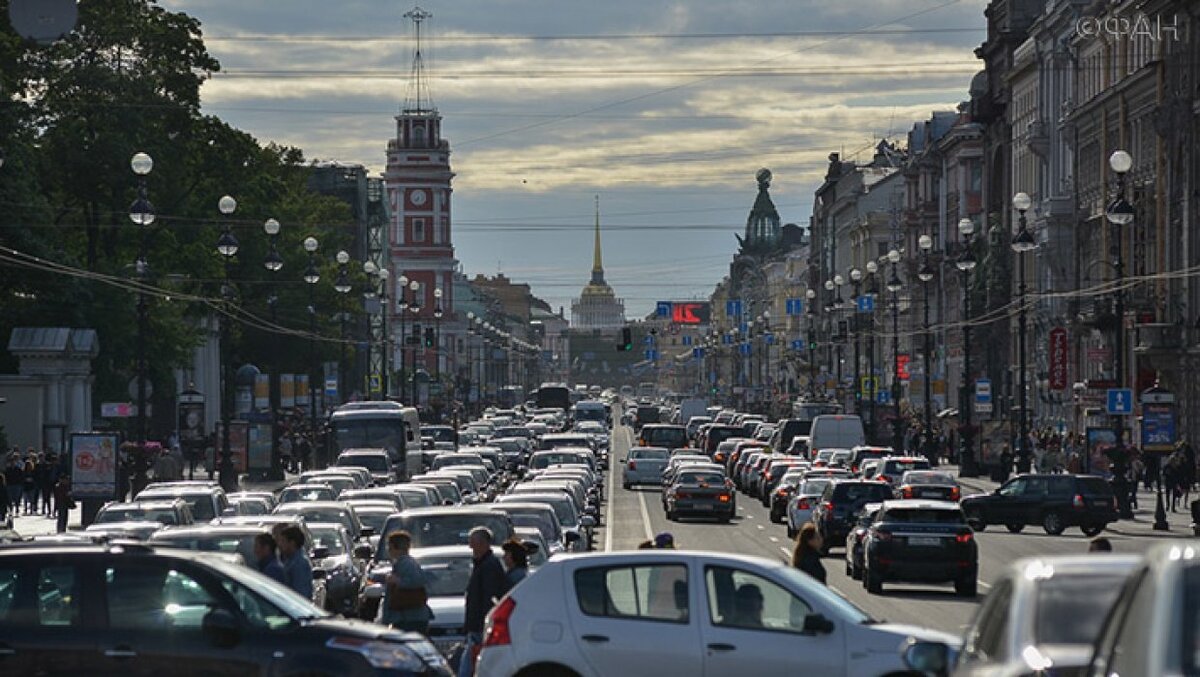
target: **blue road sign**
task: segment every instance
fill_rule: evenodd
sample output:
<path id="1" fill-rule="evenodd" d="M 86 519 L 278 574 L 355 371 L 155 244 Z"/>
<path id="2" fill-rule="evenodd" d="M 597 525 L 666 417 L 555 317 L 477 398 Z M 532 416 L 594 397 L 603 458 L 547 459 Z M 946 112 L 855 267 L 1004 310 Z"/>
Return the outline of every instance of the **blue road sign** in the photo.
<path id="1" fill-rule="evenodd" d="M 975 403 L 986 404 L 992 402 L 992 391 L 991 387 L 992 383 L 990 379 L 982 378 L 975 381 Z"/>
<path id="2" fill-rule="evenodd" d="M 658 351 L 653 349 L 645 350 L 645 359 L 651 361 L 656 361 L 658 358 Z"/>
<path id="3" fill-rule="evenodd" d="M 742 315 L 742 300 L 728 300 L 726 304 L 726 313 L 727 317 L 738 317 Z"/>
<path id="4" fill-rule="evenodd" d="M 798 298 L 790 298 L 786 299 L 785 308 L 786 314 L 790 316 L 803 315 L 803 300 Z"/>
<path id="5" fill-rule="evenodd" d="M 731 345 L 733 342 L 733 337 L 725 333 L 722 337 L 722 345 Z"/>
<path id="6" fill-rule="evenodd" d="M 875 309 L 875 303 L 874 296 L 870 294 L 864 294 L 857 297 L 857 309 L 859 313 L 873 312 Z"/>
<path id="7" fill-rule="evenodd" d="M 1133 396 L 1132 389 L 1128 388 L 1111 388 L 1107 390 L 1107 405 L 1106 410 L 1109 415 L 1128 415 L 1133 413 Z"/>
<path id="8" fill-rule="evenodd" d="M 692 349 L 693 357 L 697 359 L 702 359 L 705 355 L 705 349 L 698 347 Z"/>
<path id="9" fill-rule="evenodd" d="M 743 336 L 748 334 L 749 324 L 744 322 L 739 324 L 738 330 Z"/>
<path id="10" fill-rule="evenodd" d="M 764 335 L 764 340 L 767 345 L 773 345 L 775 341 L 774 334 L 768 333 Z"/>
<path id="11" fill-rule="evenodd" d="M 667 302 L 659 301 L 656 306 L 656 315 L 659 317 L 671 317 L 673 306 L 672 302 Z"/>
<path id="12" fill-rule="evenodd" d="M 693 337 L 690 335 L 684 335 L 682 338 L 682 345 L 689 346 L 693 345 Z"/>
<path id="13" fill-rule="evenodd" d="M 877 403 L 882 404 L 888 404 L 891 400 L 891 396 L 889 391 L 885 390 L 880 390 L 877 392 L 876 399 Z"/>
<path id="14" fill-rule="evenodd" d="M 654 336 L 652 335 L 646 335 L 643 340 L 646 345 L 653 345 L 654 341 Z"/>
<path id="15" fill-rule="evenodd" d="M 739 346 L 739 351 L 741 355 L 748 356 L 752 354 L 752 345 L 744 343 Z"/>
<path id="16" fill-rule="evenodd" d="M 804 349 L 805 347 L 804 341 L 799 339 L 795 339 L 790 342 L 791 349 L 799 351 Z"/>

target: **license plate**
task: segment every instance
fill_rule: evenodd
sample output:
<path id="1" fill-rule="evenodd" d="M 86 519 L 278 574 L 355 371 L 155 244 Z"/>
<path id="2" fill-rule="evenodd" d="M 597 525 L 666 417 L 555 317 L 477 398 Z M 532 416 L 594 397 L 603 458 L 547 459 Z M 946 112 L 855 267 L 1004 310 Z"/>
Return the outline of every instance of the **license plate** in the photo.
<path id="1" fill-rule="evenodd" d="M 710 504 L 698 504 L 694 506 L 694 510 L 703 511 L 710 511 L 714 509 L 714 506 Z"/>
<path id="2" fill-rule="evenodd" d="M 910 537 L 908 540 L 909 545 L 916 546 L 932 546 L 937 547 L 942 545 L 943 539 L 935 537 Z"/>
<path id="3" fill-rule="evenodd" d="M 925 498 L 939 498 L 942 496 L 942 492 L 933 491 L 925 491 L 919 493 L 920 497 Z"/>

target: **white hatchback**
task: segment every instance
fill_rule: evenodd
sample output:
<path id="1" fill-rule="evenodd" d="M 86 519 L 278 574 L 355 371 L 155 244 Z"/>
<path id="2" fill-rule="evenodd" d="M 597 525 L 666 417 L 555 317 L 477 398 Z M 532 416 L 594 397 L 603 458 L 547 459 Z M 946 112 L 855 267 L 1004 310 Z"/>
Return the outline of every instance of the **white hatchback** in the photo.
<path id="1" fill-rule="evenodd" d="M 900 654 L 907 640 L 937 637 L 939 641 L 956 642 L 950 635 L 917 627 L 878 623 L 839 595 L 794 568 L 762 558 L 701 552 L 640 550 L 628 552 L 565 556 L 551 561 L 498 602 L 488 617 L 475 674 L 483 677 L 512 676 L 536 665 L 536 674 L 577 674 L 581 676 L 661 677 L 665 665 L 672 674 L 694 675 L 773 674 L 809 674 L 827 676 L 872 676 L 907 671 Z"/>

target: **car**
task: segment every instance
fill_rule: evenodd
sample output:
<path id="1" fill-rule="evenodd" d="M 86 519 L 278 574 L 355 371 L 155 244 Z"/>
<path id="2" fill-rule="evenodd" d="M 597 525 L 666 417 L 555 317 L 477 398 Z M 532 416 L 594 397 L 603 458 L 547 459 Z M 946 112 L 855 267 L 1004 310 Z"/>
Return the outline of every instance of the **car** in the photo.
<path id="1" fill-rule="evenodd" d="M 229 504 L 226 494 L 220 486 L 210 483 L 188 482 L 178 483 L 152 483 L 136 495 L 134 501 L 154 501 L 182 499 L 189 505 L 194 522 L 203 523 L 220 516 L 229 515 L 235 512 Z"/>
<path id="2" fill-rule="evenodd" d="M 135 522 L 156 522 L 163 526 L 182 526 L 194 523 L 190 507 L 186 501 L 177 498 L 173 500 L 152 501 L 148 500 L 128 502 L 111 502 L 100 508 L 93 521 L 93 525 L 102 525 L 110 523 Z"/>
<path id="3" fill-rule="evenodd" d="M 799 486 L 803 481 L 805 472 L 809 469 L 804 465 L 796 465 L 788 468 L 770 493 L 769 502 L 769 518 L 771 522 L 778 524 L 784 523 L 788 504 Z"/>
<path id="4" fill-rule="evenodd" d="M 464 504 L 464 500 L 459 488 L 459 484 L 452 477 L 442 475 L 427 474 L 414 476 L 412 482 L 417 485 L 430 485 L 437 491 L 441 504 L 451 506 Z"/>
<path id="5" fill-rule="evenodd" d="M 707 454 L 712 455 L 716 450 L 720 443 L 730 438 L 736 437 L 740 438 L 745 437 L 741 428 L 737 426 L 729 425 L 718 422 L 708 428 L 704 436 L 702 451 Z"/>
<path id="6" fill-rule="evenodd" d="M 382 501 L 394 505 L 396 512 L 409 507 L 421 507 L 417 505 L 410 506 L 406 503 L 404 495 L 391 487 L 400 485 L 387 486 L 368 489 L 348 490 L 344 492 L 339 496 L 338 500 L 343 502 L 358 501 Z"/>
<path id="7" fill-rule="evenodd" d="M 956 501 L 961 499 L 961 490 L 953 476 L 948 473 L 929 470 L 906 471 L 898 481 L 895 490 L 896 497 L 903 499 L 922 499 Z"/>
<path id="8" fill-rule="evenodd" d="M 726 477 L 719 466 L 696 468 L 685 466 L 675 475 L 671 484 L 664 492 L 664 502 L 667 520 L 675 521 L 684 516 L 712 517 L 723 523 L 729 523 L 736 514 L 736 504 L 732 490 L 728 485 Z"/>
<path id="9" fill-rule="evenodd" d="M 333 501 L 336 497 L 336 491 L 327 484 L 319 483 L 290 484 L 280 490 L 278 505 L 276 506 L 294 502 L 323 501 Z"/>
<path id="10" fill-rule="evenodd" d="M 266 498 L 255 496 L 230 496 L 228 500 L 231 507 L 233 507 L 238 515 L 257 515 L 270 514 L 273 508 L 274 503 Z"/>
<path id="11" fill-rule="evenodd" d="M 746 491 L 748 487 L 748 481 L 749 475 L 753 468 L 758 463 L 760 459 L 769 455 L 769 451 L 749 451 L 741 454 L 731 475 L 736 487 L 742 491 Z"/>
<path id="12" fill-rule="evenodd" d="M 1091 475 L 1050 474 L 1027 474 L 1012 478 L 990 494 L 980 494 L 964 497 L 961 504 L 969 522 L 976 531 L 982 531 L 990 524 L 1004 524 L 1010 532 L 1018 533 L 1027 525 L 1041 525 L 1047 534 L 1059 535 L 1068 527 L 1079 527 L 1086 536 L 1095 536 L 1118 519 L 1116 499 L 1109 483 L 1100 477 Z"/>
<path id="13" fill-rule="evenodd" d="M 79 545 L 30 543 L 0 549 L 0 590 L 11 591 L 10 601 L 0 606 L 0 630 L 6 655 L 2 658 L 5 674 L 155 675 L 170 674 L 311 674 L 317 667 L 326 674 L 355 675 L 381 674 L 451 676 L 448 664 L 426 638 L 376 625 L 337 619 L 286 587 L 222 554 L 179 550 L 141 544 Z"/>
<path id="14" fill-rule="evenodd" d="M 92 524 L 84 529 L 83 534 L 88 537 L 100 540 L 129 539 L 141 541 L 146 540 L 155 534 L 169 528 L 156 521 L 124 521 Z"/>
<path id="15" fill-rule="evenodd" d="M 670 455 L 668 449 L 660 447 L 632 447 L 626 457 L 622 459 L 622 487 L 627 490 L 638 485 L 647 485 L 660 486 L 662 479 L 662 474 L 668 462 Z"/>
<path id="16" fill-rule="evenodd" d="M 473 564 L 472 550 L 464 545 L 425 548 L 412 554 L 427 577 L 426 591 L 428 596 L 427 604 L 433 615 L 426 635 L 438 650 L 448 657 L 465 639 L 465 596 Z M 384 568 L 372 572 L 373 577 L 377 578 L 381 572 L 385 577 L 391 570 L 389 562 Z M 496 558 L 503 558 L 502 550 L 497 547 L 492 550 Z"/>
<path id="17" fill-rule="evenodd" d="M 489 504 L 487 508 L 507 514 L 516 528 L 535 528 L 540 531 L 547 544 L 547 556 L 551 556 L 565 552 L 566 542 L 565 534 L 554 510 L 551 506 L 543 503 L 521 503 L 510 502 Z"/>
<path id="18" fill-rule="evenodd" d="M 826 552 L 832 547 L 843 544 L 851 528 L 853 515 L 865 504 L 885 501 L 892 498 L 892 491 L 887 485 L 877 482 L 857 480 L 837 480 L 826 486 L 813 511 L 811 519 L 823 539 L 822 551 Z"/>
<path id="19" fill-rule="evenodd" d="M 880 466 L 872 479 L 885 483 L 890 487 L 894 487 L 905 472 L 917 470 L 927 470 L 931 469 L 929 460 L 923 457 L 896 456 L 881 458 Z"/>
<path id="20" fill-rule="evenodd" d="M 953 582 L 957 595 L 974 598 L 977 591 L 978 550 L 973 531 L 967 524 L 961 508 L 955 504 L 943 501 L 901 499 L 884 501 L 863 540 L 863 585 L 870 594 L 881 594 L 884 583 L 892 581 L 915 582 Z"/>
<path id="21" fill-rule="evenodd" d="M 795 538 L 804 524 L 812 521 L 813 512 L 827 486 L 833 482 L 835 478 L 825 477 L 810 477 L 806 474 L 789 500 L 786 513 L 787 535 L 789 539 Z"/>
<path id="22" fill-rule="evenodd" d="M 365 573 L 365 566 L 374 551 L 367 542 L 356 546 L 349 532 L 341 523 L 311 521 L 308 525 L 313 538 L 311 550 L 313 568 L 323 570 L 326 588 L 326 610 L 350 617 L 357 616 L 358 595 Z"/>
<path id="23" fill-rule="evenodd" d="M 306 501 L 283 504 L 276 508 L 273 514 L 278 515 L 296 515 L 304 519 L 308 522 L 329 522 L 341 524 L 346 528 L 354 541 L 374 534 L 373 530 L 363 525 L 359 519 L 353 507 L 343 502 L 337 501 Z"/>
<path id="24" fill-rule="evenodd" d="M 864 541 L 883 503 L 870 503 L 864 505 L 854 516 L 855 524 L 850 530 L 846 539 L 845 552 L 845 573 L 855 580 L 861 580 L 863 568 Z"/>
<path id="25" fill-rule="evenodd" d="M 638 437 L 638 445 L 642 446 L 674 448 L 684 448 L 689 446 L 689 440 L 685 426 L 664 424 L 649 424 L 641 427 Z"/>
<path id="26" fill-rule="evenodd" d="M 811 449 L 818 451 L 829 448 L 852 449 L 857 446 L 865 446 L 865 435 L 862 420 L 858 415 L 834 414 L 821 414 L 813 417 L 809 433 Z"/>
<path id="27" fill-rule="evenodd" d="M 773 455 L 761 472 L 761 477 L 757 480 L 759 497 L 763 507 L 770 508 L 774 490 L 787 472 L 793 468 L 807 468 L 809 464 L 805 461 L 797 458 L 778 455 Z"/>
<path id="28" fill-rule="evenodd" d="M 869 446 L 864 445 L 851 448 L 851 456 L 849 464 L 850 471 L 860 473 L 864 463 L 869 460 L 881 459 L 886 457 L 895 455 L 894 451 L 891 447 Z"/>
<path id="29" fill-rule="evenodd" d="M 301 474 L 298 478 L 298 482 L 302 484 L 326 484 L 334 491 L 335 497 L 345 490 L 365 488 L 370 485 L 369 474 L 365 478 L 357 472 L 358 466 L 349 466 L 336 471 L 326 470 L 306 472 Z"/>
<path id="30" fill-rule="evenodd" d="M 1139 641 L 1126 643 L 1118 653 L 1104 646 L 1106 638 L 1112 638 L 1126 613 L 1129 587 L 1145 581 L 1139 574 L 1150 560 L 1132 554 L 1092 554 L 1023 558 L 1009 565 L 998 577 L 964 633 L 960 652 L 942 644 L 913 642 L 905 650 L 907 662 L 914 667 L 924 661 L 930 675 L 1018 675 L 1023 674 L 1086 675 L 1096 641 L 1100 642 L 1092 672 L 1096 676 L 1123 675 L 1181 675 L 1189 672 L 1168 667 L 1180 654 L 1172 654 L 1158 635 L 1168 638 L 1184 634 L 1168 630 L 1179 627 L 1179 620 L 1162 619 L 1156 628 L 1153 618 L 1137 617 Z M 1200 603 L 1200 597 L 1188 600 L 1182 589 L 1159 585 L 1151 576 L 1143 591 L 1168 603 Z"/>
<path id="31" fill-rule="evenodd" d="M 812 461 L 812 466 L 816 468 L 827 467 L 838 467 L 847 468 L 849 467 L 853 452 L 849 449 L 831 448 L 825 448 L 817 452 Z"/>
<path id="32" fill-rule="evenodd" d="M 898 647 L 911 635 L 926 641 L 953 642 L 951 635 L 878 622 L 848 601 L 796 569 L 777 561 L 739 555 L 667 550 L 640 550 L 553 558 L 499 601 L 488 616 L 475 674 L 497 677 L 538 674 L 589 677 L 660 674 L 697 675 L 796 675 L 799 667 L 812 675 L 877 675 L 907 672 Z"/>
<path id="33" fill-rule="evenodd" d="M 443 453 L 438 455 L 432 462 L 429 467 L 430 471 L 435 471 L 450 467 L 459 466 L 473 466 L 484 467 L 483 457 L 476 453 L 463 451 L 465 452 Z"/>
<path id="34" fill-rule="evenodd" d="M 549 466 L 558 465 L 584 464 L 594 471 L 597 467 L 594 453 L 588 449 L 582 448 L 559 448 L 554 450 L 538 451 L 531 455 L 527 467 L 526 477 L 534 476 Z"/>
<path id="35" fill-rule="evenodd" d="M 236 499 L 259 499 L 267 502 L 269 506 L 268 512 L 276 506 L 277 502 L 275 493 L 271 491 L 260 491 L 249 490 L 227 494 L 227 498 L 231 503 Z"/>
<path id="36" fill-rule="evenodd" d="M 338 455 L 335 465 L 338 469 L 353 467 L 365 468 L 376 485 L 385 485 L 399 478 L 399 474 L 393 464 L 386 448 L 376 449 L 345 449 Z"/>
<path id="37" fill-rule="evenodd" d="M 534 493 L 510 494 L 498 497 L 493 505 L 503 505 L 507 503 L 533 503 L 546 505 L 554 510 L 564 537 L 564 547 L 571 552 L 582 552 L 590 549 L 592 542 L 592 534 L 595 522 L 592 517 L 581 514 L 575 507 L 573 500 L 563 492 L 549 493 Z"/>
<path id="38" fill-rule="evenodd" d="M 806 458 L 810 457 L 811 441 L 810 435 L 795 435 L 783 454 L 800 456 Z"/>
<path id="39" fill-rule="evenodd" d="M 773 452 L 767 451 L 749 464 L 745 470 L 744 489 L 749 496 L 758 498 L 762 490 L 767 468 L 777 457 Z"/>

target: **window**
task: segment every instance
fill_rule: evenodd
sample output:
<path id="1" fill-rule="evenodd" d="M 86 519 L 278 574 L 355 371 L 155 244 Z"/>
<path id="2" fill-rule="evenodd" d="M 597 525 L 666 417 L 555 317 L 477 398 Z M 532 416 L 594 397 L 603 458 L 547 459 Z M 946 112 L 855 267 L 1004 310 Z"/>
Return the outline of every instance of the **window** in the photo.
<path id="1" fill-rule="evenodd" d="M 686 567 L 680 563 L 622 567 L 600 567 L 577 570 L 574 576 L 577 601 L 583 614 L 593 616 L 684 623 L 689 622 L 689 603 Z"/>
<path id="2" fill-rule="evenodd" d="M 0 569 L 0 627 L 7 626 L 29 627 L 34 624 L 43 627 L 69 627 L 78 626 L 80 622 L 80 596 L 74 568 L 66 566 L 35 569 Z"/>
<path id="3" fill-rule="evenodd" d="M 1026 484 L 1026 480 L 1022 478 L 1013 481 L 999 489 L 999 494 L 1006 497 L 1011 497 L 1021 495 L 1024 491 Z"/>
<path id="4" fill-rule="evenodd" d="M 293 620 L 277 607 L 253 592 L 241 584 L 231 579 L 224 579 L 221 586 L 228 592 L 250 624 L 256 627 L 275 630 L 286 628 Z"/>
<path id="5" fill-rule="evenodd" d="M 413 219 L 413 241 L 418 243 L 425 242 L 425 224 L 424 219 Z"/>
<path id="6" fill-rule="evenodd" d="M 805 619 L 812 611 L 810 606 L 787 589 L 761 576 L 738 569 L 714 566 L 706 568 L 706 584 L 710 618 L 713 624 L 720 627 L 788 632 L 799 634 L 803 632 Z"/>
<path id="7" fill-rule="evenodd" d="M 176 628 L 200 628 L 204 615 L 211 609 L 219 606 L 217 602 L 201 584 L 188 575 L 162 566 L 121 564 L 106 570 L 106 596 L 110 626 L 117 630 L 155 631 Z"/>

